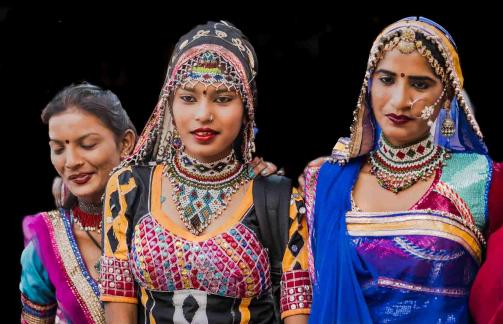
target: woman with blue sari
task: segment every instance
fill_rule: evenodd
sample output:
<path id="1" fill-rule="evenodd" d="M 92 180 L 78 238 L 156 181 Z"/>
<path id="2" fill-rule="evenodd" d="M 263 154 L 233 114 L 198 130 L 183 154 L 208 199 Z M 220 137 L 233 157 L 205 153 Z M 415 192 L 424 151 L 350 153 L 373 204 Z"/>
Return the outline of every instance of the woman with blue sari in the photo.
<path id="1" fill-rule="evenodd" d="M 377 38 L 372 47 L 349 138 L 340 139 L 334 148 L 331 159 L 319 168 L 309 168 L 306 174 L 306 201 L 310 231 L 310 267 L 313 283 L 313 300 L 310 323 L 386 323 L 390 322 L 427 323 L 460 323 L 469 321 L 468 298 L 471 286 L 483 259 L 487 227 L 503 217 L 503 206 L 494 179 L 501 179 L 501 166 L 490 159 L 481 133 L 463 89 L 463 78 L 455 43 L 446 30 L 434 22 L 424 18 L 409 17 L 388 26 Z"/>

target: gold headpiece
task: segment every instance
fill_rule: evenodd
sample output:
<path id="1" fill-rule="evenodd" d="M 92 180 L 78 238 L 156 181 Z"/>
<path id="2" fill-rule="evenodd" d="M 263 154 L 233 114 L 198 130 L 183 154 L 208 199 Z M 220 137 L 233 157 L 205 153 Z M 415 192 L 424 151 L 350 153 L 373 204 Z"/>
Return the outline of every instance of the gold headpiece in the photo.
<path id="1" fill-rule="evenodd" d="M 403 54 L 409 54 L 416 50 L 415 37 L 415 33 L 413 29 L 411 28 L 406 28 L 406 29 L 402 31 L 398 45 L 398 47 L 399 51 Z"/>

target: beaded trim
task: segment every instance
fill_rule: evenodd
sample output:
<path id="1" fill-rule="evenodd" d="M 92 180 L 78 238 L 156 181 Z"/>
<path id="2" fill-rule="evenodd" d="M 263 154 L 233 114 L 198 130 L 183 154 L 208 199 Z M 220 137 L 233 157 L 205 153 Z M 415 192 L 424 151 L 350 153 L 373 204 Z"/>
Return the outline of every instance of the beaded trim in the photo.
<path id="1" fill-rule="evenodd" d="M 195 242 L 176 235 L 165 228 L 152 217 L 144 217 L 138 224 L 131 243 L 130 265 L 133 276 L 140 286 L 148 290 L 163 291 L 174 291 L 184 289 L 194 289 L 204 291 L 210 294 L 235 298 L 247 298 L 261 295 L 271 288 L 269 258 L 267 252 L 251 229 L 240 223 L 226 231 L 208 239 Z"/>
<path id="2" fill-rule="evenodd" d="M 81 230 L 86 231 L 95 231 L 101 234 L 102 222 L 102 218 L 101 214 L 92 214 L 84 211 L 78 207 L 74 207 L 71 212 L 72 220 L 78 225 Z"/>
<path id="3" fill-rule="evenodd" d="M 450 154 L 443 148 L 434 144 L 431 135 L 415 144 L 397 147 L 392 145 L 384 136 L 381 136 L 378 149 L 370 153 L 369 158 L 369 162 L 371 165 L 371 174 L 376 177 L 380 186 L 387 190 L 397 193 L 410 187 L 420 180 L 426 180 L 437 170 L 442 168 L 445 164 L 445 160 L 450 158 Z"/>
<path id="4" fill-rule="evenodd" d="M 134 281 L 133 277 L 130 271 L 128 260 L 120 260 L 113 257 L 101 256 L 100 286 L 102 295 L 107 295 L 134 298 L 136 295 Z"/>
<path id="5" fill-rule="evenodd" d="M 281 295 L 281 313 L 288 311 L 306 308 L 311 308 L 312 298 L 312 290 L 311 281 L 309 277 L 309 272 L 304 270 L 295 270 L 282 273 L 281 286 L 282 284 Z"/>
<path id="6" fill-rule="evenodd" d="M 413 284 L 408 282 L 390 278 L 384 277 L 380 277 L 375 281 L 371 281 L 364 285 L 364 289 L 367 289 L 372 286 L 376 284 L 379 286 L 384 287 L 395 289 L 407 290 L 412 291 L 432 294 L 439 295 L 444 295 L 448 296 L 457 297 L 467 296 L 469 292 L 465 289 L 459 288 L 435 288 L 419 285 Z"/>
<path id="7" fill-rule="evenodd" d="M 168 177 L 173 187 L 172 199 L 176 206 L 180 217 L 186 227 L 192 234 L 197 235 L 201 234 L 211 223 L 215 219 L 222 214 L 231 200 L 234 193 L 238 191 L 241 187 L 251 179 L 247 164 L 242 164 L 237 160 L 233 150 L 228 156 L 218 161 L 211 163 L 202 163 L 182 152 L 175 154 L 171 163 L 166 164 L 163 174 Z"/>
<path id="8" fill-rule="evenodd" d="M 68 216 L 62 211 L 49 211 L 44 219 L 48 227 L 52 245 L 54 251 L 59 265 L 64 272 L 67 283 L 82 309 L 87 321 L 95 323 L 105 323 L 103 307 L 99 299 L 99 290 L 98 285 L 89 273 L 85 265 L 77 245 Z"/>
<path id="9" fill-rule="evenodd" d="M 57 307 L 57 303 L 46 305 L 40 305 L 33 302 L 28 299 L 25 295 L 21 293 L 22 312 L 21 317 L 21 323 L 53 323 L 56 315 Z"/>
<path id="10" fill-rule="evenodd" d="M 244 89 L 244 84 L 234 66 L 215 51 L 207 50 L 194 57 L 191 58 L 178 69 L 174 78 L 170 80 L 169 86 L 172 90 L 181 87 L 194 87 L 198 84 L 202 84 L 206 88 L 210 86 L 218 87 L 223 85 L 229 90 L 236 90 L 243 99 L 247 109 L 249 99 Z"/>

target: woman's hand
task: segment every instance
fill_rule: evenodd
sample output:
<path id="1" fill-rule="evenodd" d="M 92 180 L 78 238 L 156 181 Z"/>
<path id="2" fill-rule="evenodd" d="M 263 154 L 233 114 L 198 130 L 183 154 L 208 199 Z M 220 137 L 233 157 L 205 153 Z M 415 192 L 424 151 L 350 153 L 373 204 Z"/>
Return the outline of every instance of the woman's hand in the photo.
<path id="1" fill-rule="evenodd" d="M 284 173 L 281 168 L 278 172 L 276 165 L 270 162 L 264 161 L 263 158 L 257 157 L 256 157 L 251 161 L 251 165 L 253 169 L 255 175 L 267 176 L 276 173 L 279 175 L 283 175 Z"/>
<path id="2" fill-rule="evenodd" d="M 327 156 L 323 156 L 325 157 L 319 157 L 314 160 L 310 161 L 306 167 L 305 166 L 304 171 L 298 178 L 299 187 L 298 188 L 299 193 L 304 197 L 305 177 L 306 169 L 311 168 L 318 168 L 331 157 Z"/>

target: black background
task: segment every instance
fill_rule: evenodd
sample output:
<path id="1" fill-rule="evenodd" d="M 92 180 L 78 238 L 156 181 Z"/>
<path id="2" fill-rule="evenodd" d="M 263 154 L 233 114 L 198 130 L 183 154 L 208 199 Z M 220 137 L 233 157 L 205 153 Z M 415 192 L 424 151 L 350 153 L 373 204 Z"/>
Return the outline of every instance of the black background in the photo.
<path id="1" fill-rule="evenodd" d="M 295 178 L 309 160 L 329 153 L 339 136 L 348 135 L 350 121 L 364 74 L 369 50 L 374 39 L 385 26 L 401 18 L 412 15 L 423 15 L 436 21 L 445 27 L 457 42 L 467 90 L 476 109 L 476 114 L 493 159 L 503 160 L 503 147 L 500 134 L 502 117 L 500 80 L 501 76 L 501 20 L 496 9 L 479 4 L 478 13 L 473 7 L 460 9 L 455 5 L 444 5 L 415 2 L 413 8 L 404 9 L 401 3 L 370 6 L 354 3 L 354 9 L 345 9 L 339 4 L 257 5 L 253 2 L 209 2 L 158 6 L 112 6 L 94 5 L 84 2 L 79 6 L 48 6 L 40 7 L 0 6 L 0 56 L 2 153 L 3 189 L 2 242 L 4 278 L 1 284 L 7 301 L 3 317 L 17 321 L 19 314 L 19 259 L 23 244 L 20 224 L 23 216 L 54 208 L 50 188 L 55 173 L 49 159 L 47 128 L 40 122 L 40 111 L 59 89 L 74 82 L 86 80 L 111 90 L 118 95 L 136 126 L 140 131 L 156 103 L 172 48 L 180 36 L 196 25 L 211 20 L 224 19 L 236 24 L 250 39 L 259 57 L 257 122 L 259 129 L 257 145 L 259 155 L 285 168 L 288 176 Z"/>

